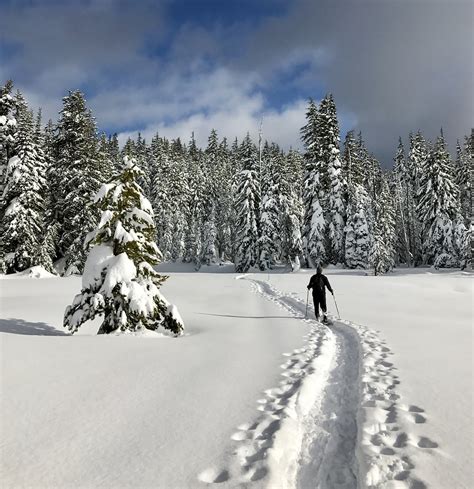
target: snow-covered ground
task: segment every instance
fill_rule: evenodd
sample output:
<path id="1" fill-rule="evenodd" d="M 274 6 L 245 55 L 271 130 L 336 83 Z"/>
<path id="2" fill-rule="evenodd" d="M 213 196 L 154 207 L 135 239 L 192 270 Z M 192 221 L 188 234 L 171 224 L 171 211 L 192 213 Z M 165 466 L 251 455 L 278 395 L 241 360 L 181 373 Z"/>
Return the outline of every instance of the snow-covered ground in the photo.
<path id="1" fill-rule="evenodd" d="M 335 290 L 343 321 L 335 321 L 331 329 L 304 318 L 308 270 L 293 274 L 253 274 L 242 277 L 229 273 L 189 273 L 184 266 L 181 273 L 175 271 L 162 289 L 167 298 L 178 305 L 187 328 L 185 336 L 177 339 L 154 334 L 144 337 L 94 335 L 98 324 L 87 326 L 71 338 L 61 327 L 64 310 L 80 287 L 80 278 L 32 278 L 27 275 L 0 279 L 1 307 L 0 331 L 1 351 L 2 422 L 1 445 L 2 481 L 5 487 L 64 488 L 91 487 L 131 487 L 192 488 L 213 485 L 221 487 L 320 488 L 386 487 L 403 488 L 470 488 L 472 484 L 472 274 L 458 272 L 400 271 L 379 278 L 343 270 L 328 270 L 328 276 Z M 328 297 L 330 312 L 335 313 L 334 302 Z"/>

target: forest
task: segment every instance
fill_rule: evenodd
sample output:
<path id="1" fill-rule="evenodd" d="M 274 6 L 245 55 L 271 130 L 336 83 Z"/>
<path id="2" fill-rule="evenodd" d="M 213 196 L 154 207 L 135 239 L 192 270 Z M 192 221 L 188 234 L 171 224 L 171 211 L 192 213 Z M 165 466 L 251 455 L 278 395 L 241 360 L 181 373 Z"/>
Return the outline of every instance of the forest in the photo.
<path id="1" fill-rule="evenodd" d="M 378 276 L 398 266 L 466 267 L 472 260 L 470 236 L 472 196 L 470 176 L 473 152 L 473 135 L 466 136 L 457 143 L 454 159 L 448 150 L 442 130 L 434 141 L 428 141 L 421 132 L 409 133 L 409 147 L 405 148 L 401 138 L 390 170 L 383 167 L 367 146 L 362 134 L 348 131 L 342 143 L 335 101 L 330 93 L 318 103 L 309 98 L 305 124 L 301 129 L 302 151 L 295 149 L 284 150 L 275 142 L 264 140 L 259 133 L 257 142 L 248 134 L 242 141 L 219 138 L 219 127 L 209 134 L 207 147 L 199 148 L 192 133 L 188 142 L 177 139 L 170 140 L 157 134 L 148 142 L 139 134 L 120 147 L 117 134 L 109 135 L 99 132 L 93 115 L 81 91 L 72 91 L 63 98 L 63 106 L 57 121 L 43 122 L 41 110 L 34 114 L 23 96 L 9 80 L 0 90 L 0 268 L 3 273 L 15 273 L 37 265 L 64 275 L 81 274 L 87 257 L 86 236 L 97 224 L 101 210 L 92 202 L 101 186 L 116 179 L 123 166 L 124 156 L 133 161 L 141 171 L 139 183 L 153 210 L 156 229 L 156 242 L 163 261 L 181 261 L 194 264 L 197 271 L 201 266 L 233 262 L 237 272 L 286 266 L 288 270 L 330 265 L 371 270 Z"/>

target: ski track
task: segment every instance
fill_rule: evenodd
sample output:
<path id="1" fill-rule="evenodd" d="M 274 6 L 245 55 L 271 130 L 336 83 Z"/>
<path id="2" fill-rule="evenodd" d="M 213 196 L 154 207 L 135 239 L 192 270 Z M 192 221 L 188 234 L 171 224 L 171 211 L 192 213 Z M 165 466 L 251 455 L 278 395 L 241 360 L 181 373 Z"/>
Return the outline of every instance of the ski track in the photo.
<path id="1" fill-rule="evenodd" d="M 312 327 L 306 336 L 304 347 L 283 355 L 286 361 L 281 365 L 283 377 L 278 386 L 264 391 L 264 396 L 257 401 L 259 414 L 253 422 L 240 425 L 231 437 L 235 447 L 227 467 L 212 466 L 198 475 L 199 481 L 209 484 L 225 483 L 227 487 L 262 487 L 287 489 L 404 489 L 427 489 L 426 483 L 416 477 L 415 456 L 420 450 L 434 453 L 439 445 L 427 437 L 413 435 L 409 426 L 424 424 L 427 420 L 424 410 L 418 406 L 402 404 L 396 388 L 399 383 L 394 366 L 389 360 L 391 352 L 377 332 L 345 320 L 332 319 L 333 323 L 328 327 L 317 321 L 304 318 L 306 304 L 293 293 L 283 294 L 266 282 L 240 275 L 239 279 L 249 280 L 254 291 L 285 309 Z M 314 316 L 314 309 L 309 305 L 308 316 Z"/>

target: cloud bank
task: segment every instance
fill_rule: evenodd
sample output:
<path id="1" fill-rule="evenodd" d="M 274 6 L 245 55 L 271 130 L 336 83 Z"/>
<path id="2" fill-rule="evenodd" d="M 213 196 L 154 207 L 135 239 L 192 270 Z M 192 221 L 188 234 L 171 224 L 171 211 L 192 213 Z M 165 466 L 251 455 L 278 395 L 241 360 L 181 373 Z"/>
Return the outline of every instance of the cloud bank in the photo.
<path id="1" fill-rule="evenodd" d="M 211 128 L 217 128 L 221 136 L 242 138 L 248 130 L 255 138 L 263 115 L 264 136 L 286 147 L 300 147 L 299 130 L 303 122 L 307 97 L 321 98 L 327 91 L 333 92 L 338 108 L 342 129 L 362 130 L 368 146 L 387 167 L 391 163 L 398 137 L 419 129 L 432 139 L 442 126 L 450 144 L 471 130 L 473 109 L 472 2 L 460 0 L 362 0 L 358 1 L 308 0 L 247 2 L 200 2 L 199 10 L 186 1 L 88 0 L 84 1 L 7 1 L 0 4 L 0 79 L 12 78 L 34 107 L 43 106 L 46 117 L 55 119 L 67 90 L 78 88 L 84 91 L 102 130 L 120 133 L 121 140 L 140 131 L 147 138 L 156 133 L 188 140 L 193 131 L 200 144 L 204 145 Z"/>

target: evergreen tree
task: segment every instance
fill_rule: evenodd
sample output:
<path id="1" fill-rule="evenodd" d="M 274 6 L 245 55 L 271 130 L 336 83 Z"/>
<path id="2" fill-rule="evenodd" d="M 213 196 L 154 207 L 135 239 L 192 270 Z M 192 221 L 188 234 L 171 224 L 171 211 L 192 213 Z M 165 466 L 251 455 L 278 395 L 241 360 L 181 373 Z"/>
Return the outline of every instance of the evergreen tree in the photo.
<path id="1" fill-rule="evenodd" d="M 0 200 L 0 273 L 6 272 L 4 261 L 4 255 L 5 253 L 3 243 L 5 232 L 1 226 L 4 220 L 4 214 L 6 207 L 3 198 L 7 166 L 10 159 L 14 154 L 14 150 L 17 128 L 17 121 L 15 115 L 15 104 L 11 92 L 13 87 L 13 83 L 10 79 L 4 86 L 0 88 Z"/>
<path id="2" fill-rule="evenodd" d="M 321 144 L 319 136 L 319 115 L 317 107 L 313 100 L 310 100 L 306 116 L 307 124 L 301 129 L 302 139 L 306 149 L 305 156 L 305 172 L 303 188 L 303 196 L 304 214 L 302 238 L 303 242 L 303 248 L 307 266 L 315 267 L 326 262 L 325 238 L 326 224 L 320 199 L 323 194 L 320 182 L 321 177 L 321 173 L 323 166 Z"/>
<path id="3" fill-rule="evenodd" d="M 65 311 L 64 326 L 74 333 L 85 322 L 99 316 L 103 316 L 103 321 L 98 334 L 105 334 L 122 331 L 138 331 L 146 329 L 155 330 L 160 326 L 179 336 L 183 331 L 183 323 L 175 306 L 169 304 L 158 289 L 167 277 L 159 275 L 152 267 L 159 263 L 161 255 L 155 243 L 155 228 L 151 204 L 144 196 L 137 180 L 143 176 L 135 161 L 124 157 L 123 172 L 109 184 L 104 184 L 94 199 L 95 204 L 102 212 L 102 217 L 96 229 L 87 236 L 85 244 L 92 247 L 89 253 L 84 272 L 82 289 Z"/>
<path id="4" fill-rule="evenodd" d="M 203 227 L 202 254 L 200 261 L 206 265 L 211 265 L 216 263 L 218 258 L 215 244 L 216 240 L 215 212 L 213 207 L 208 217 L 204 222 Z"/>
<path id="5" fill-rule="evenodd" d="M 281 167 L 277 170 L 280 176 L 280 183 L 279 204 L 280 210 L 280 227 L 282 236 L 281 243 L 281 252 L 282 258 L 291 268 L 293 272 L 300 268 L 300 256 L 303 252 L 303 248 L 301 230 L 303 209 L 301 197 L 301 186 L 303 166 L 303 157 L 297 152 L 291 149 L 284 160 L 282 160 Z"/>
<path id="6" fill-rule="evenodd" d="M 471 261 L 471 246 L 469 228 L 466 228 L 462 214 L 458 212 L 454 224 L 453 239 L 454 243 L 454 247 L 457 257 L 458 264 L 463 271 Z"/>
<path id="7" fill-rule="evenodd" d="M 354 269 L 360 268 L 365 270 L 368 266 L 369 254 L 371 247 L 371 237 L 369 233 L 369 218 L 370 200 L 366 191 L 362 185 L 355 184 L 349 187 L 347 214 L 347 220 L 345 228 L 345 262 L 348 267 Z"/>
<path id="8" fill-rule="evenodd" d="M 419 213 L 421 193 L 420 192 L 420 181 L 423 169 L 426 164 L 428 156 L 428 145 L 420 131 L 416 135 L 410 134 L 410 149 L 407 161 L 408 171 L 410 178 L 412 193 L 411 203 L 412 207 L 410 214 L 412 216 L 411 223 L 411 252 L 415 266 L 423 262 L 422 235 L 422 228 L 423 216 Z"/>
<path id="9" fill-rule="evenodd" d="M 371 249 L 369 255 L 369 266 L 374 269 L 375 275 L 386 273 L 394 268 L 395 262 L 395 218 L 393 201 L 387 183 L 383 177 L 379 183 L 378 193 L 379 197 L 375 203 L 375 222 L 374 235 Z"/>
<path id="10" fill-rule="evenodd" d="M 397 261 L 400 263 L 404 263 L 411 266 L 413 257 L 412 253 L 413 229 L 413 207 L 412 202 L 413 196 L 413 192 L 403 144 L 401 137 L 399 137 L 399 142 L 396 155 L 394 159 L 394 200 L 397 213 L 396 228 L 396 234 L 398 237 L 397 250 L 398 248 Z"/>
<path id="11" fill-rule="evenodd" d="M 260 230 L 258 242 L 259 256 L 259 261 L 258 265 L 261 270 L 267 270 L 273 268 L 279 247 L 279 219 L 280 211 L 278 203 L 280 193 L 279 182 L 278 161 L 281 157 L 279 148 L 275 145 L 270 146 L 266 144 L 262 163 L 261 176 L 260 224 Z"/>
<path id="12" fill-rule="evenodd" d="M 184 238 L 184 252 L 183 261 L 189 263 L 194 263 L 197 269 L 199 269 L 202 244 L 202 226 L 205 214 L 204 205 L 204 196 L 205 192 L 202 159 L 202 155 L 196 144 L 193 133 L 188 149 L 187 160 L 187 170 L 186 174 L 187 182 L 187 189 L 185 195 L 187 198 L 185 206 L 186 212 L 186 224 Z"/>
<path id="13" fill-rule="evenodd" d="M 454 266 L 456 261 L 453 245 L 453 221 L 456 215 L 457 205 L 457 194 L 449 155 L 446 150 L 442 133 L 438 138 L 420 172 L 420 183 L 418 193 L 418 206 L 417 211 L 423 226 L 423 252 L 424 262 L 439 267 Z"/>
<path id="14" fill-rule="evenodd" d="M 97 138 L 95 122 L 90 112 L 87 108 L 83 94 L 78 91 L 73 91 L 63 98 L 63 108 L 61 112 L 54 143 L 54 167 L 52 173 L 55 180 L 52 184 L 54 220 L 57 222 L 59 231 L 59 254 L 65 257 L 65 275 L 82 273 L 85 258 L 83 246 L 85 234 L 95 227 L 97 216 L 95 209 L 90 204 L 91 198 L 99 188 L 102 178 L 99 163 Z"/>
<path id="15" fill-rule="evenodd" d="M 238 220 L 237 225 L 237 234 L 236 238 L 237 246 L 235 266 L 237 272 L 246 272 L 257 264 L 258 258 L 258 227 L 259 191 L 258 178 L 256 168 L 256 150 L 248 134 L 242 143 L 241 152 L 244 168 L 240 172 L 236 198 L 237 216 Z"/>
<path id="16" fill-rule="evenodd" d="M 459 202 L 460 210 L 464 220 L 465 227 L 470 226 L 471 214 L 471 205 L 472 199 L 471 178 L 470 174 L 471 170 L 471 164 L 472 158 L 469 149 L 469 140 L 466 138 L 465 148 L 462 148 L 458 140 L 456 150 L 455 181 L 458 188 Z"/>
<path id="17" fill-rule="evenodd" d="M 343 262 L 344 250 L 343 252 L 344 236 L 345 205 L 343 193 L 344 185 L 341 173 L 341 163 L 339 159 L 339 150 L 337 146 L 331 146 L 331 153 L 332 155 L 329 164 L 329 191 L 327 211 L 327 220 L 329 244 L 329 254 L 331 263 L 335 264 Z"/>
<path id="18" fill-rule="evenodd" d="M 18 123 L 14 152 L 15 156 L 10 157 L 6 171 L 6 182 L 2 198 L 4 209 L 2 213 L 3 249 L 5 266 L 7 273 L 18 272 L 39 264 L 48 270 L 52 270 L 52 261 L 43 243 L 45 232 L 44 223 L 46 184 L 46 164 L 42 148 L 35 142 L 35 138 L 32 113 L 28 109 L 26 103 L 21 95 L 17 95 L 16 101 L 17 111 L 16 119 Z"/>
<path id="19" fill-rule="evenodd" d="M 344 150 L 342 172 L 343 179 L 347 182 L 348 185 L 362 185 L 364 180 L 364 162 L 363 158 L 364 154 L 364 148 L 360 146 L 363 144 L 361 134 L 357 140 L 352 129 L 346 135 L 344 143 Z"/>

